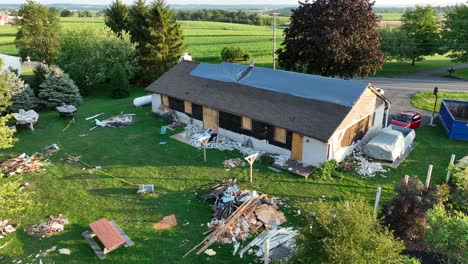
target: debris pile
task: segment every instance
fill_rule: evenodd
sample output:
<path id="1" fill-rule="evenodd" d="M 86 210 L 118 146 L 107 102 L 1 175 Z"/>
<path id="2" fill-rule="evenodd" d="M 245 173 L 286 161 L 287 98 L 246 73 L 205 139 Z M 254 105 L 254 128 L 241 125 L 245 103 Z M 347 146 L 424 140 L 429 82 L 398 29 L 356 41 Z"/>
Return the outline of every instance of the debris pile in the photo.
<path id="1" fill-rule="evenodd" d="M 205 253 L 209 246 L 216 242 L 225 243 L 234 243 L 234 256 L 240 248 L 240 242 L 246 240 L 261 229 L 267 230 L 271 229 L 273 233 L 266 231 L 249 243 L 241 255 L 246 252 L 252 247 L 256 246 L 258 247 L 262 246 L 266 238 L 271 238 L 270 250 L 277 248 L 287 249 L 284 254 L 276 254 L 279 256 L 289 255 L 294 248 L 294 238 L 298 235 L 297 231 L 292 231 L 292 229 L 277 229 L 286 219 L 283 212 L 279 211 L 277 205 L 278 201 L 272 198 L 268 198 L 266 194 L 259 195 L 256 191 L 240 190 L 236 183 L 236 179 L 232 179 L 224 180 L 211 188 L 209 192 L 205 195 L 205 200 L 210 200 L 214 201 L 213 210 L 213 219 L 208 225 L 208 229 L 207 233 L 211 233 L 202 242 L 186 254 L 186 255 L 204 243 L 203 247 L 196 254 Z M 264 249 L 259 249 L 257 252 L 249 251 L 249 253 L 254 253 L 259 257 L 263 256 Z"/>
<path id="2" fill-rule="evenodd" d="M 60 214 L 56 217 L 52 215 L 48 217 L 50 218 L 44 222 L 39 224 L 40 225 L 34 225 L 28 228 L 27 229 L 28 234 L 38 237 L 49 237 L 56 233 L 60 232 L 64 230 L 64 226 L 68 224 L 69 222 L 67 218 L 66 219 L 64 215 Z"/>
<path id="3" fill-rule="evenodd" d="M 123 114 L 115 116 L 101 121 L 95 118 L 96 126 L 105 127 L 113 127 L 115 128 L 127 126 L 131 125 L 133 123 L 133 119 L 135 115 L 136 114 Z"/>
<path id="4" fill-rule="evenodd" d="M 8 177 L 15 174 L 20 174 L 28 172 L 33 172 L 38 170 L 43 166 L 47 165 L 44 159 L 35 155 L 29 156 L 24 153 L 17 157 L 7 160 L 0 164 L 0 170 L 4 171 L 4 176 Z"/>
<path id="5" fill-rule="evenodd" d="M 1 220 L 0 218 L 0 238 L 2 238 L 5 236 L 7 236 L 12 233 L 16 231 L 16 227 L 13 227 L 11 224 L 10 220 Z"/>
<path id="6" fill-rule="evenodd" d="M 238 158 L 237 159 L 233 159 L 225 160 L 223 163 L 224 167 L 230 169 L 237 168 L 235 167 L 240 167 L 245 165 L 245 163 L 242 159 Z"/>
<path id="7" fill-rule="evenodd" d="M 60 148 L 57 144 L 53 144 L 49 146 L 44 148 L 43 152 L 44 152 L 49 155 L 54 153 L 60 150 Z"/>
<path id="8" fill-rule="evenodd" d="M 387 172 L 380 163 L 372 162 L 369 161 L 363 157 L 359 156 L 357 156 L 353 157 L 357 160 L 358 164 L 356 168 L 357 173 L 362 176 L 367 177 L 373 177 L 378 173 L 383 173 Z"/>
<path id="9" fill-rule="evenodd" d="M 153 228 L 157 230 L 163 230 L 171 228 L 177 226 L 177 222 L 176 217 L 173 213 L 173 215 L 166 216 L 159 222 L 153 225 Z"/>
<path id="10" fill-rule="evenodd" d="M 215 149 L 223 151 L 229 151 L 238 150 L 245 155 L 251 155 L 256 153 L 263 154 L 267 154 L 263 152 L 255 149 L 251 147 L 251 140 L 246 140 L 245 144 L 238 142 L 232 140 L 226 137 L 220 135 L 216 135 L 216 137 L 212 137 L 207 146 L 208 149 Z M 184 136 L 187 139 L 189 139 L 189 144 L 197 148 L 202 148 L 201 144 L 198 139 L 207 136 L 211 136 L 211 133 L 198 126 L 193 124 L 190 124 L 185 127 Z M 289 160 L 289 156 L 285 155 L 275 154 L 270 154 L 270 156 L 274 158 L 277 165 L 283 166 Z"/>

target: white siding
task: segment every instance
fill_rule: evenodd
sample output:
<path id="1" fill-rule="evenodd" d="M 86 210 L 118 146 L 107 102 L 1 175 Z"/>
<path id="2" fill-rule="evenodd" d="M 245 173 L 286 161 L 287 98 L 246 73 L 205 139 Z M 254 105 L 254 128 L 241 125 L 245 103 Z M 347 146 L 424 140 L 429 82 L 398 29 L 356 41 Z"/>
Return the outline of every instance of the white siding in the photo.
<path id="1" fill-rule="evenodd" d="M 159 107 L 160 107 L 162 103 L 161 100 L 161 95 L 159 94 L 154 93 L 153 95 L 152 93 L 152 110 L 154 113 L 158 113 L 161 114 L 160 111 Z"/>
<path id="2" fill-rule="evenodd" d="M 307 165 L 317 166 L 323 163 L 327 160 L 327 145 L 323 142 L 319 141 L 315 139 L 304 136 L 303 139 L 303 156 L 302 154 L 303 159 L 302 162 Z"/>

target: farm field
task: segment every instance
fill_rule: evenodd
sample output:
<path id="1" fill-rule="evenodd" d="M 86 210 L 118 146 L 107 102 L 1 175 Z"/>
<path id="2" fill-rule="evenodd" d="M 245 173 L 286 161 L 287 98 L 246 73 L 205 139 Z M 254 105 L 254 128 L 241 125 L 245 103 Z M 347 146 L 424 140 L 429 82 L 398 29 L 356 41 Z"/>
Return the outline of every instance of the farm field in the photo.
<path id="1" fill-rule="evenodd" d="M 12 181 L 20 184 L 30 182 L 34 206 L 24 214 L 15 216 L 14 221 L 21 223 L 22 227 L 6 239 L 13 241 L 7 247 L 0 249 L 1 260 L 10 263 L 14 260 L 20 260 L 24 263 L 31 262 L 35 255 L 56 245 L 60 248 L 68 248 L 73 253 L 69 256 L 52 253 L 41 260 L 45 263 L 100 263 L 81 235 L 89 223 L 104 217 L 115 220 L 136 243 L 133 247 L 118 250 L 110 254 L 106 259 L 111 263 L 252 263 L 253 259 L 247 256 L 242 259 L 232 256 L 232 245 L 215 244 L 212 248 L 218 253 L 212 257 L 192 254 L 182 259 L 185 253 L 204 238 L 203 233 L 212 214 L 210 204 L 200 200 L 208 188 L 220 180 L 234 176 L 238 178 L 242 188 L 260 191 L 285 200 L 288 207 L 281 207 L 289 220 L 285 225 L 303 229 L 301 216 L 308 213 L 304 208 L 311 202 L 324 198 L 332 202 L 356 195 L 363 196 L 372 206 L 377 186 L 383 187 L 382 198 L 385 203 L 393 196 L 392 186 L 407 174 L 417 176 L 424 180 L 427 168 L 431 161 L 434 166 L 432 183 L 441 183 L 445 177 L 447 164 L 451 154 L 463 157 L 468 147 L 468 142 L 449 141 L 440 125 L 418 129 L 415 149 L 398 168 L 372 178 L 363 178 L 354 173 L 345 173 L 342 178 L 328 181 L 308 180 L 286 173 L 275 173 L 260 163 L 255 163 L 254 184 L 249 183 L 247 166 L 228 171 L 222 167 L 222 160 L 242 156 L 237 152 L 207 150 L 208 161 L 204 163 L 202 151 L 169 138 L 173 131 L 166 135 L 160 135 L 161 120 L 153 116 L 149 107 L 135 109 L 132 105 L 132 98 L 144 94 L 141 87 L 133 87 L 131 99 L 110 100 L 110 91 L 97 86 L 96 92 L 80 106 L 74 123 L 65 131 L 68 121 L 60 118 L 55 111 L 42 112 L 35 134 L 26 129 L 20 129 L 17 135 L 19 140 L 14 148 L 0 151 L 0 161 L 24 153 L 32 154 L 53 143 L 61 144 L 62 149 L 50 158 L 51 164 L 39 172 L 12 176 L 1 181 Z M 23 232 L 23 228 L 38 223 L 50 215 L 64 213 L 71 223 L 65 227 L 65 231 L 49 238 L 37 239 Z M 123 112 L 136 114 L 136 120 L 133 125 L 123 128 L 100 128 L 90 131 L 94 124 L 84 119 L 97 113 L 105 112 L 105 118 Z M 84 165 L 77 163 L 68 163 L 66 153 L 77 156 L 92 166 L 101 166 L 104 171 L 131 183 L 127 184 L 116 179 L 84 170 Z M 168 214 L 176 214 L 179 225 L 174 229 L 166 231 L 154 231 L 152 225 Z M 154 184 L 157 194 L 153 196 L 137 196 L 135 184 Z M 167 141 L 167 145 L 160 145 L 159 141 Z M 302 215 L 297 214 L 298 209 L 302 209 Z"/>
<path id="2" fill-rule="evenodd" d="M 256 65 L 262 67 L 272 67 L 272 32 L 269 26 L 260 26 L 215 22 L 193 21 L 180 21 L 185 37 L 185 42 L 188 47 L 187 51 L 192 54 L 195 60 L 203 62 L 220 62 L 220 52 L 224 47 L 233 45 L 242 47 L 246 51 L 251 53 Z M 425 61 L 419 62 L 414 66 L 407 62 L 386 62 L 383 68 L 374 76 L 383 77 L 393 77 L 418 71 L 444 67 L 448 67 L 455 64 L 447 57 L 440 55 L 427 57 Z M 14 43 L 16 29 L 10 25 L 0 26 L 0 53 L 11 55 L 17 55 L 18 53 Z M 61 18 L 61 24 L 65 30 L 88 27 L 103 28 L 104 24 L 103 18 L 85 18 L 71 17 L 69 18 Z M 284 39 L 281 29 L 277 30 L 277 47 L 279 47 Z M 386 17 L 396 17 L 394 15 Z"/>

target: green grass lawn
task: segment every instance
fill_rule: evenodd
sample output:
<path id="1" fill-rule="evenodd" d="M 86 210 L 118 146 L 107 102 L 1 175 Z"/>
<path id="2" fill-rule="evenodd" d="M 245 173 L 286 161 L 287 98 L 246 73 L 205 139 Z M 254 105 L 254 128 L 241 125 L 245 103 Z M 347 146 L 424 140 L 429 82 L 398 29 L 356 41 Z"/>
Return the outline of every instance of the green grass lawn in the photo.
<path id="1" fill-rule="evenodd" d="M 412 96 L 411 101 L 412 105 L 417 108 L 429 111 L 433 111 L 435 96 L 433 95 L 433 91 L 421 91 L 416 93 Z M 440 106 L 442 99 L 459 100 L 464 101 L 468 101 L 468 92 L 457 92 L 439 91 L 439 99 L 437 103 L 436 109 L 437 113 L 440 109 Z"/>
<path id="2" fill-rule="evenodd" d="M 463 80 L 468 81 L 468 68 L 463 68 L 465 69 L 457 69 L 452 76 L 446 71 L 442 72 L 441 74 L 445 76 L 459 79 Z"/>
<path id="3" fill-rule="evenodd" d="M 425 60 L 421 62 L 417 62 L 414 66 L 409 62 L 400 62 L 394 61 L 390 62 L 386 62 L 383 66 L 382 70 L 377 72 L 376 77 L 396 77 L 396 76 L 408 74 L 426 70 L 448 67 L 459 64 L 451 61 L 451 59 L 443 55 L 436 55 L 432 56 L 425 57 Z"/>
<path id="4" fill-rule="evenodd" d="M 14 148 L 0 151 L 0 161 L 25 153 L 32 154 L 53 143 L 60 143 L 64 148 L 50 158 L 51 164 L 42 171 L 0 179 L 0 185 L 8 181 L 29 182 L 35 205 L 22 215 L 13 216 L 13 220 L 23 226 L 16 232 L 0 242 L 11 240 L 10 244 L 0 250 L 1 261 L 8 263 L 22 258 L 24 264 L 33 260 L 29 257 L 56 245 L 60 248 L 69 248 L 73 253 L 69 256 L 54 254 L 42 259 L 46 263 L 100 263 L 81 235 L 89 223 L 103 217 L 115 220 L 137 244 L 132 247 L 115 251 L 108 255 L 106 263 L 253 263 L 253 258 L 232 256 L 232 245 L 215 244 L 212 248 L 218 253 L 213 257 L 192 255 L 182 258 L 184 254 L 204 238 L 203 234 L 212 214 L 210 204 L 201 202 L 199 198 L 207 188 L 222 179 L 234 176 L 238 178 L 242 188 L 260 191 L 276 197 L 286 199 L 287 208 L 283 208 L 288 219 L 287 225 L 302 227 L 300 216 L 296 216 L 297 209 L 319 199 L 323 195 L 330 201 L 342 200 L 352 195 L 362 195 L 372 205 L 377 187 L 383 186 L 383 203 L 393 196 L 392 186 L 407 174 L 416 175 L 424 179 L 428 164 L 434 164 L 433 183 L 442 183 L 451 154 L 461 157 L 467 154 L 468 142 L 451 141 L 446 136 L 441 126 L 417 129 L 416 148 L 398 169 L 393 169 L 384 176 L 365 179 L 353 173 L 345 175 L 343 179 L 328 181 L 307 180 L 287 173 L 277 173 L 260 164 L 255 164 L 254 184 L 248 182 L 248 168 L 243 168 L 227 171 L 222 167 L 222 160 L 240 156 L 239 152 L 224 152 L 208 149 L 208 161 L 204 164 L 202 151 L 169 138 L 170 134 L 163 136 L 159 134 L 162 121 L 152 115 L 149 107 L 134 109 L 131 98 L 116 100 L 110 99 L 110 92 L 93 94 L 80 106 L 73 124 L 63 133 L 68 121 L 59 117 L 56 112 L 42 112 L 35 133 L 21 128 L 17 134 L 18 140 Z M 38 223 L 50 215 L 64 213 L 71 222 L 64 231 L 50 238 L 38 239 L 23 232 L 23 228 Z M 116 179 L 89 172 L 80 164 L 66 163 L 66 153 L 80 157 L 92 166 L 102 166 L 104 171 L 134 184 L 155 184 L 156 196 L 139 196 L 135 194 L 138 186 L 127 184 Z M 94 124 L 85 118 L 105 111 L 103 118 L 124 112 L 136 114 L 135 124 L 124 128 L 98 128 L 90 131 Z M 168 214 L 176 214 L 179 225 L 171 231 L 154 231 L 152 225 Z M 141 88 L 133 88 L 132 97 L 145 94 Z M 168 145 L 160 145 L 160 141 L 167 141 Z"/>

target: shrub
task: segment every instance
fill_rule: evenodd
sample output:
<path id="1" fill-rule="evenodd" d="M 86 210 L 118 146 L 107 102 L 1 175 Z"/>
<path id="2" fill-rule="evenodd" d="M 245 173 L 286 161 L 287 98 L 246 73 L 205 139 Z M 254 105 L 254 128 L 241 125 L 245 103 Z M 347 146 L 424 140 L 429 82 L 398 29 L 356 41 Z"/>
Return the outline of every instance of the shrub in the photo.
<path id="1" fill-rule="evenodd" d="M 426 213 L 428 209 L 432 208 L 434 204 L 446 202 L 448 199 L 449 190 L 447 185 L 437 186 L 432 186 L 426 191 L 422 182 L 416 177 L 409 177 L 407 184 L 404 180 L 394 186 L 395 195 L 390 205 L 384 205 L 385 221 L 397 235 L 406 240 L 421 240 L 427 227 L 427 218 Z"/>
<path id="2" fill-rule="evenodd" d="M 240 47 L 236 46 L 232 46 L 230 47 L 224 47 L 222 51 L 221 52 L 221 57 L 222 61 L 229 62 L 234 62 L 242 60 L 246 60 L 250 59 L 250 54 L 245 53 Z"/>
<path id="3" fill-rule="evenodd" d="M 21 213 L 25 211 L 32 203 L 29 192 L 24 192 L 21 188 L 20 190 L 20 185 L 19 181 L 7 181 L 0 184 L 0 207 L 2 210 L 0 213 L 0 219 L 4 218 L 3 219 L 12 217 L 17 216 Z"/>
<path id="4" fill-rule="evenodd" d="M 364 200 L 360 198 L 353 198 L 348 202 L 340 202 L 336 206 L 332 206 L 328 203 L 324 202 L 317 203 L 312 206 L 314 213 L 305 215 L 308 228 L 303 230 L 298 241 L 298 245 L 299 251 L 292 263 L 317 263 L 317 252 L 321 255 L 320 263 L 402 263 L 405 258 L 401 253 L 404 248 L 403 242 L 395 239 L 391 231 L 381 225 L 378 221 L 373 218 L 373 211 L 371 206 Z"/>
<path id="5" fill-rule="evenodd" d="M 429 248 L 437 252 L 445 254 L 448 263 L 464 263 L 468 258 L 468 217 L 461 212 L 455 211 L 452 215 L 447 213 L 442 206 L 436 206 L 427 212 L 428 217 L 429 227 L 424 236 L 424 241 Z"/>
<path id="6" fill-rule="evenodd" d="M 9 91 L 12 97 L 12 104 L 8 109 L 12 112 L 17 112 L 21 109 L 28 110 L 35 108 L 37 105 L 37 100 L 32 90 L 18 75 L 11 71 L 7 70 L 3 74 L 9 86 Z"/>
<path id="7" fill-rule="evenodd" d="M 265 154 L 260 157 L 260 161 L 261 163 L 269 166 L 273 165 L 275 161 L 273 157 L 267 154 Z"/>
<path id="8" fill-rule="evenodd" d="M 456 168 L 453 170 L 453 174 L 451 178 L 451 182 L 454 186 L 451 199 L 452 204 L 455 209 L 463 212 L 468 215 L 468 167 L 462 168 Z"/>
<path id="9" fill-rule="evenodd" d="M 62 105 L 62 103 L 76 105 L 80 104 L 82 101 L 78 88 L 73 81 L 69 78 L 68 74 L 63 73 L 62 69 L 56 67 L 51 70 L 51 72 L 46 79 L 40 86 L 39 97 L 40 104 L 48 108 L 54 108 L 58 106 Z"/>
<path id="10" fill-rule="evenodd" d="M 129 82 L 128 77 L 123 67 L 119 64 L 115 64 L 112 70 L 111 84 L 112 86 L 112 97 L 117 99 L 120 98 L 125 98 L 129 96 Z"/>
<path id="11" fill-rule="evenodd" d="M 49 68 L 48 67 L 41 64 L 33 68 L 33 77 L 31 81 L 30 86 L 33 90 L 36 96 L 37 95 L 39 94 L 40 86 L 45 80 L 50 72 Z"/>
<path id="12" fill-rule="evenodd" d="M 324 163 L 315 169 L 314 170 L 311 175 L 314 179 L 325 180 L 329 180 L 333 178 L 334 177 L 340 177 L 342 176 L 338 173 L 341 168 L 336 160 L 329 160 Z"/>

